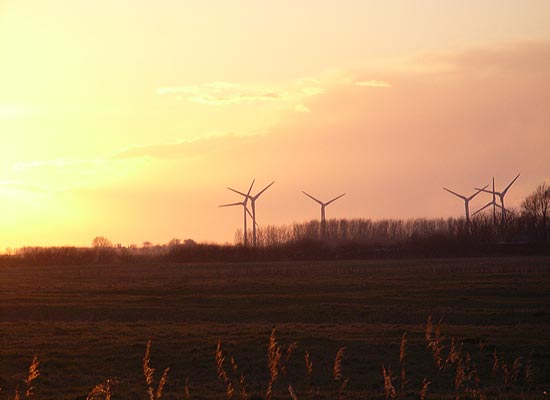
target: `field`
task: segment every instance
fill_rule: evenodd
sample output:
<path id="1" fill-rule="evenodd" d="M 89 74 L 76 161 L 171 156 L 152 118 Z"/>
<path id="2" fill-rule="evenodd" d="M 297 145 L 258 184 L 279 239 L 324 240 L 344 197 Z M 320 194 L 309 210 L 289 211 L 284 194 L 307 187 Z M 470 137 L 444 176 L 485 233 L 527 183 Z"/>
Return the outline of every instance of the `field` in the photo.
<path id="1" fill-rule="evenodd" d="M 0 399 L 12 397 L 17 385 L 24 390 L 28 366 L 36 353 L 40 364 L 33 399 L 83 400 L 94 386 L 108 379 L 113 379 L 113 399 L 148 399 L 142 364 L 147 342 L 151 338 L 151 362 L 157 382 L 165 367 L 171 367 L 162 399 L 185 399 L 186 379 L 191 399 L 226 399 L 227 384 L 218 378 L 215 354 L 219 339 L 225 357 L 224 368 L 237 389 L 233 398 L 242 398 L 229 361 L 232 355 L 238 365 L 238 377 L 244 373 L 248 398 L 264 399 L 270 378 L 267 350 L 273 326 L 284 357 L 287 346 L 296 341 L 296 348 L 290 355 L 285 375 L 281 370 L 273 386 L 273 398 L 291 399 L 288 389 L 290 383 L 298 399 L 315 398 L 336 399 L 345 379 L 349 379 L 340 396 L 347 399 L 386 398 L 381 366 L 392 369 L 395 389 L 400 398 L 418 398 L 425 377 L 430 381 L 426 398 L 455 398 L 456 361 L 447 360 L 452 337 L 463 343 L 461 363 L 466 366 L 466 353 L 470 354 L 469 366 L 486 398 L 544 398 L 543 391 L 550 388 L 550 258 L 497 258 L 229 264 L 112 265 L 77 267 L 0 267 Z M 431 315 L 435 332 L 440 325 L 444 368 L 440 370 L 425 338 L 426 322 Z M 408 383 L 401 389 L 400 345 L 403 333 L 407 332 L 406 354 L 403 362 Z M 334 380 L 334 358 L 341 347 L 345 347 L 341 364 L 342 379 Z M 472 377 L 458 388 L 459 398 L 473 398 L 479 394 L 464 394 L 465 389 L 474 385 Z M 313 370 L 310 379 L 305 368 L 305 350 L 309 353 Z M 499 367 L 493 372 L 495 350 Z"/>

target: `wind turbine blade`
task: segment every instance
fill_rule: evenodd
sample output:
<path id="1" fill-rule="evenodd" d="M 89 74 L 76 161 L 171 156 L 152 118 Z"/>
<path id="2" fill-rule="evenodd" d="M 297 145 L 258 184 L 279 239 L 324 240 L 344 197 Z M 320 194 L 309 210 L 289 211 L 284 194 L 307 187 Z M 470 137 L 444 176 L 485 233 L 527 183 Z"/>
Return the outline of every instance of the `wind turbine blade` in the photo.
<path id="1" fill-rule="evenodd" d="M 249 216 L 254 220 L 253 214 L 251 212 L 248 208 L 249 207 L 246 207 L 246 211 Z"/>
<path id="2" fill-rule="evenodd" d="M 466 200 L 466 197 L 455 192 L 451 190 L 444 187 L 443 188 L 443 189 L 452 194 L 462 199 Z"/>
<path id="3" fill-rule="evenodd" d="M 501 205 L 497 203 L 496 202 L 496 207 L 502 210 L 502 209 L 507 213 L 512 214 L 514 213 L 506 208 L 503 208 L 502 205 Z"/>
<path id="4" fill-rule="evenodd" d="M 470 196 L 467 200 L 469 201 L 473 199 L 475 197 L 481 192 L 485 190 L 489 185 L 486 185 L 486 186 L 480 189 L 476 189 L 477 191 L 477 192 Z"/>
<path id="5" fill-rule="evenodd" d="M 246 207 L 247 204 L 249 199 L 250 199 L 250 193 L 255 182 L 255 180 L 254 178 L 251 184 L 244 200 L 243 205 Z"/>
<path id="6" fill-rule="evenodd" d="M 227 187 L 227 189 L 239 194 L 245 197 L 246 199 L 247 195 L 241 192 L 229 187 Z"/>
<path id="7" fill-rule="evenodd" d="M 494 204 L 492 203 L 494 202 L 490 202 L 488 203 L 480 209 L 473 213 L 472 216 L 477 214 L 479 213 L 488 207 Z"/>
<path id="8" fill-rule="evenodd" d="M 243 202 L 239 202 L 235 203 L 232 203 L 220 205 L 217 207 L 228 207 L 232 206 L 243 205 Z"/>
<path id="9" fill-rule="evenodd" d="M 257 194 L 254 196 L 252 196 L 256 199 L 271 186 L 276 182 L 274 181 L 273 181 Z"/>
<path id="10" fill-rule="evenodd" d="M 342 194 L 334 198 L 326 203 L 325 202 L 325 206 L 327 206 L 338 199 L 344 196 L 345 194 L 346 193 Z"/>
<path id="11" fill-rule="evenodd" d="M 307 196 L 321 205 L 323 205 L 323 203 L 319 200 L 309 194 L 304 191 L 301 192 Z"/>
<path id="12" fill-rule="evenodd" d="M 520 174 L 518 174 L 510 183 L 503 191 L 502 194 L 504 196 L 508 190 L 517 179 L 519 178 Z"/>
<path id="13" fill-rule="evenodd" d="M 250 193 L 255 182 L 255 179 L 254 179 L 251 184 L 246 196 L 247 196 L 247 198 L 249 197 Z"/>
<path id="14" fill-rule="evenodd" d="M 474 189 L 478 191 L 487 193 L 492 194 L 493 194 L 493 191 L 487 190 L 486 189 L 486 188 L 488 185 L 484 188 L 479 188 L 475 187 Z"/>
<path id="15" fill-rule="evenodd" d="M 253 222 L 257 228 L 258 225 L 259 226 L 258 222 L 256 220 L 253 216 L 253 215 L 250 210 L 246 206 L 246 211 L 248 215 L 252 218 Z"/>

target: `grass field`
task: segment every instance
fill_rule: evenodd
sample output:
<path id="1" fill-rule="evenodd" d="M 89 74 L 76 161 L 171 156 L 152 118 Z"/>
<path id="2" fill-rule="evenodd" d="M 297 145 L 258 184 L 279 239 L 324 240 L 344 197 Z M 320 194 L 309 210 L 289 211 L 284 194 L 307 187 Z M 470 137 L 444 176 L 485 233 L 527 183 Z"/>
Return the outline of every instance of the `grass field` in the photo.
<path id="1" fill-rule="evenodd" d="M 543 390 L 550 390 L 550 258 L 481 258 L 462 259 L 293 263 L 160 265 L 115 265 L 76 267 L 0 267 L 0 398 L 7 400 L 22 383 L 34 354 L 38 355 L 40 376 L 35 382 L 35 399 L 83 399 L 95 385 L 107 379 L 113 379 L 114 399 L 148 399 L 142 364 L 147 341 L 152 339 L 151 362 L 157 382 L 165 367 L 171 367 L 162 399 L 184 399 L 186 378 L 192 399 L 226 399 L 226 384 L 217 378 L 215 351 L 219 338 L 226 360 L 224 367 L 232 377 L 229 356 L 234 356 L 240 374 L 245 374 L 248 399 L 264 398 L 270 377 L 267 362 L 267 348 L 273 326 L 283 351 L 292 341 L 298 344 L 289 359 L 286 375 L 281 373 L 273 386 L 275 398 L 291 399 L 287 386 L 291 384 L 298 398 L 336 399 L 343 380 L 349 378 L 342 399 L 385 398 L 382 365 L 392 370 L 398 397 L 418 399 L 424 377 L 431 381 L 426 398 L 455 398 L 456 366 L 448 365 L 440 372 L 425 339 L 426 318 L 432 316 L 435 326 L 441 320 L 443 358 L 447 358 L 452 336 L 463 342 L 462 357 L 469 353 L 485 398 L 544 398 Z M 408 384 L 401 390 L 400 341 L 407 331 L 407 351 L 404 362 Z M 345 347 L 341 368 L 343 379 L 335 382 L 333 374 L 335 356 L 340 347 Z M 311 380 L 307 376 L 303 352 L 308 351 L 313 364 Z M 495 349 L 500 362 L 493 378 L 493 366 Z M 532 367 L 531 383 L 524 374 Z M 470 398 L 459 389 L 460 398 Z M 514 372 L 511 366 L 520 357 Z"/>

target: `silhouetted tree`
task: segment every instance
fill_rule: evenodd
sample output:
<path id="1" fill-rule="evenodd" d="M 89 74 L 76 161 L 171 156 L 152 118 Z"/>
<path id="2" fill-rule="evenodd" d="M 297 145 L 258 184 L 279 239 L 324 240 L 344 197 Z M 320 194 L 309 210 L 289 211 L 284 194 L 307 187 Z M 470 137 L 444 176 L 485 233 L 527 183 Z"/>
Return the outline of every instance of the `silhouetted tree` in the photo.
<path id="1" fill-rule="evenodd" d="M 176 238 L 174 238 L 169 241 L 168 246 L 177 246 L 181 244 L 181 240 Z"/>
<path id="2" fill-rule="evenodd" d="M 545 182 L 536 188 L 534 192 L 524 199 L 521 205 L 523 215 L 531 222 L 534 224 L 539 238 L 545 241 L 550 240 L 550 185 Z"/>
<path id="3" fill-rule="evenodd" d="M 92 242 L 92 247 L 97 248 L 107 248 L 112 247 L 112 242 L 106 238 L 102 236 L 98 236 L 94 238 Z"/>
<path id="4" fill-rule="evenodd" d="M 197 242 L 192 239 L 185 239 L 183 243 L 184 246 L 188 247 L 192 247 L 197 246 Z"/>

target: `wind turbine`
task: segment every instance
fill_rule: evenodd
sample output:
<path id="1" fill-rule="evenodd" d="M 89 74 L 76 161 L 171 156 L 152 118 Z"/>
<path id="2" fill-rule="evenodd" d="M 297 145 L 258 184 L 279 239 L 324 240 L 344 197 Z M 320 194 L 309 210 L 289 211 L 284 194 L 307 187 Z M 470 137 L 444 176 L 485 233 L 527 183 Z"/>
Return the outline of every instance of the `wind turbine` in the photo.
<path id="1" fill-rule="evenodd" d="M 320 204 L 321 208 L 321 237 L 324 241 L 325 237 L 326 231 L 326 219 L 325 208 L 330 204 L 345 195 L 345 193 L 338 196 L 327 202 L 323 202 L 321 201 L 309 194 L 304 191 L 301 192 L 304 194 L 319 204 Z"/>
<path id="2" fill-rule="evenodd" d="M 258 198 L 271 186 L 276 182 L 273 181 L 258 193 L 253 196 L 250 195 L 250 191 L 246 194 L 243 193 L 232 188 L 228 187 L 228 189 L 245 197 L 245 202 L 248 198 L 251 204 L 253 224 L 253 246 L 255 247 L 257 246 L 256 219 L 256 212 L 255 203 Z"/>
<path id="3" fill-rule="evenodd" d="M 487 185 L 482 189 L 476 189 L 477 191 L 472 195 L 468 197 L 466 197 L 444 187 L 443 188 L 443 189 L 452 194 L 464 200 L 465 207 L 465 211 L 466 223 L 469 228 L 470 224 L 470 217 L 469 206 L 469 202 L 481 192 L 489 186 Z"/>
<path id="4" fill-rule="evenodd" d="M 500 203 L 501 213 L 501 223 L 504 224 L 505 220 L 505 214 L 507 211 L 504 204 L 504 198 L 507 192 L 513 184 L 519 178 L 520 174 L 518 174 L 508 185 L 502 192 L 495 191 L 494 180 L 493 176 L 493 188 L 492 192 L 484 188 L 480 190 L 489 193 L 493 193 L 493 203 L 492 201 L 493 206 L 494 220 L 496 220 L 495 207 L 496 203 L 495 199 L 495 195 L 499 197 L 501 204 Z M 476 188 L 477 191 L 481 189 Z M 480 212 L 483 208 L 479 210 Z"/>
<path id="5" fill-rule="evenodd" d="M 496 200 L 496 195 L 494 181 L 494 176 L 493 179 L 493 187 L 492 191 L 482 190 L 487 193 L 491 193 L 493 196 L 492 201 L 488 203 L 484 206 L 472 214 L 472 216 L 477 214 L 484 210 L 486 208 L 492 205 L 493 207 L 493 225 L 496 225 L 496 209 L 497 207 L 501 209 L 502 209 L 502 206 L 497 203 Z"/>
<path id="6" fill-rule="evenodd" d="M 249 214 L 252 218 L 252 215 L 247 207 L 247 204 L 249 199 L 249 195 L 253 186 L 255 182 L 255 180 L 253 180 L 248 191 L 248 192 L 245 196 L 244 200 L 241 202 L 232 203 L 220 205 L 219 207 L 226 207 L 242 205 L 243 207 L 244 228 L 243 230 L 244 246 L 246 247 L 248 246 L 247 223 L 247 214 Z"/>

